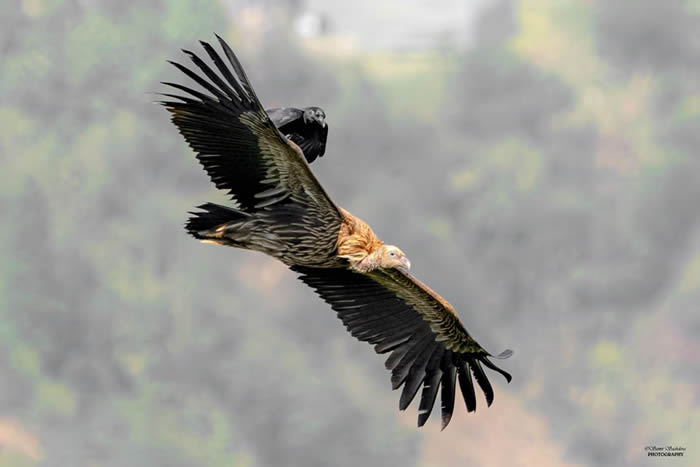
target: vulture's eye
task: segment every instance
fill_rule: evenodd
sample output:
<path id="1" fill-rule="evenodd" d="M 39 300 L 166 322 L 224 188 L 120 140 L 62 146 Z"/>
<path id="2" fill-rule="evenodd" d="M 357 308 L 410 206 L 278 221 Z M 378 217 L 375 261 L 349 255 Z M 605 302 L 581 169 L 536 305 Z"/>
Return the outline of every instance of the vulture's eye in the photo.
<path id="1" fill-rule="evenodd" d="M 390 256 L 394 257 L 395 256 L 397 255 L 393 252 L 390 252 Z"/>

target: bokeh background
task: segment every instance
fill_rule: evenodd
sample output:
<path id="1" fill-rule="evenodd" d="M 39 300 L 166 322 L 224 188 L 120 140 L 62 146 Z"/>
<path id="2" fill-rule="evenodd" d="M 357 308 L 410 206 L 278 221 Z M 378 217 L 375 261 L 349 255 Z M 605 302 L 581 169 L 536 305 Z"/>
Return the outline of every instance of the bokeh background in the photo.
<path id="1" fill-rule="evenodd" d="M 509 0 L 401 2 L 327 0 L 241 1 L 3 0 L 0 15 L 0 466 L 230 466 L 661 465 L 671 460 L 646 458 L 646 445 L 687 447 L 686 456 L 673 465 L 700 465 L 700 1 Z M 319 105 L 327 111 L 330 128 L 328 151 L 312 168 L 337 202 L 370 223 L 381 238 L 401 246 L 412 260 L 414 273 L 454 303 L 471 333 L 492 353 L 512 347 L 516 354 L 502 365 L 515 376 L 509 385 L 494 373 L 495 403 L 468 416 L 459 398 L 452 424 L 442 433 L 435 413 L 426 427 L 417 430 L 415 404 L 402 414 L 381 357 L 349 336 L 332 311 L 280 264 L 259 254 L 200 244 L 184 234 L 186 212 L 203 201 L 227 202 L 214 189 L 151 92 L 164 90 L 159 81 L 187 81 L 165 59 L 184 59 L 179 48 L 200 50 L 197 39 L 214 40 L 213 32 L 221 33 L 239 54 L 263 103 L 268 107 Z"/>

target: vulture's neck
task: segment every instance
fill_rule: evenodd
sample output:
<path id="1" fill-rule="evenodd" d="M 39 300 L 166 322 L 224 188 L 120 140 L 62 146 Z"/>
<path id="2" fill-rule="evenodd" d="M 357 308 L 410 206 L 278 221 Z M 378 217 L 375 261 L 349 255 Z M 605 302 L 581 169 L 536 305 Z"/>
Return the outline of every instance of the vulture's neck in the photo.
<path id="1" fill-rule="evenodd" d="M 367 273 L 376 269 L 381 268 L 381 258 L 379 254 L 379 250 L 375 250 L 375 251 L 367 255 L 361 260 L 351 265 L 351 268 L 359 272 L 363 273 Z"/>

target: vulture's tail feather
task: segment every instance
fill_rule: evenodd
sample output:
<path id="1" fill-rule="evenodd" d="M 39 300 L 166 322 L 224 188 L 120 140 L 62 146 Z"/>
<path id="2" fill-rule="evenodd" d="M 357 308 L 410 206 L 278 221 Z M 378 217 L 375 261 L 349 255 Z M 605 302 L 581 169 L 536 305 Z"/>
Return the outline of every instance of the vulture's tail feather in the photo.
<path id="1" fill-rule="evenodd" d="M 203 232 L 215 229 L 217 226 L 234 221 L 243 220 L 251 217 L 250 214 L 231 208 L 211 203 L 207 203 L 197 207 L 203 211 L 189 212 L 194 215 L 189 218 L 185 226 L 188 233 L 198 239 L 204 239 L 209 237 L 202 235 Z"/>

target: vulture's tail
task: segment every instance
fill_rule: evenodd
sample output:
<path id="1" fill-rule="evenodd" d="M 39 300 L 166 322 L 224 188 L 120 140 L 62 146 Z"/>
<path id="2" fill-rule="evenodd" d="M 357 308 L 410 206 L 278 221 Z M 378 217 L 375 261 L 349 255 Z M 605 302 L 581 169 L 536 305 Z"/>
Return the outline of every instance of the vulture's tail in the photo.
<path id="1" fill-rule="evenodd" d="M 251 215 L 235 209 L 211 203 L 207 203 L 197 207 L 203 211 L 193 212 L 189 213 L 194 215 L 189 218 L 185 226 L 188 233 L 194 237 L 201 240 L 208 239 L 215 235 L 216 228 L 224 224 L 249 219 Z"/>

